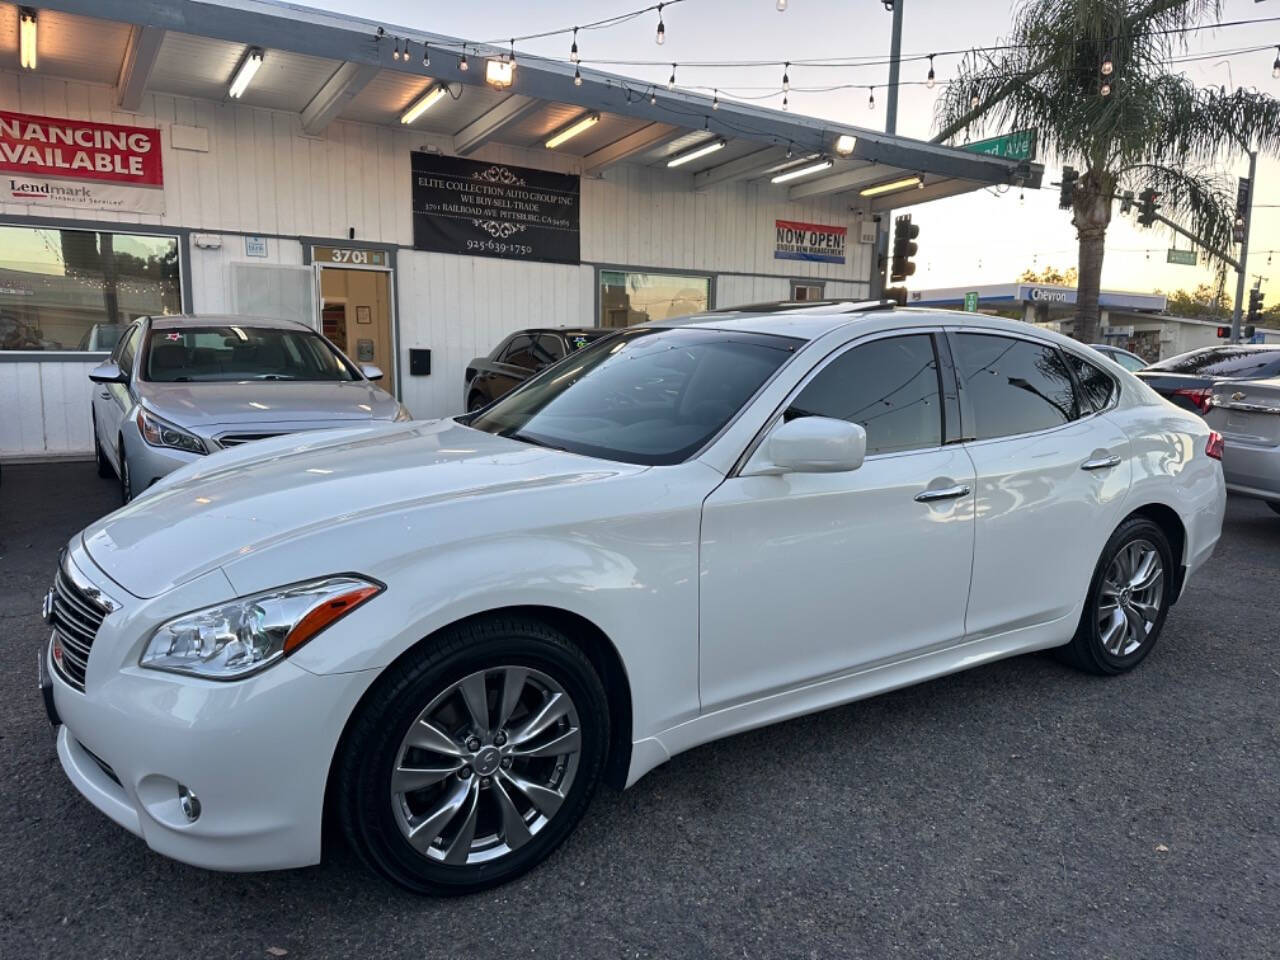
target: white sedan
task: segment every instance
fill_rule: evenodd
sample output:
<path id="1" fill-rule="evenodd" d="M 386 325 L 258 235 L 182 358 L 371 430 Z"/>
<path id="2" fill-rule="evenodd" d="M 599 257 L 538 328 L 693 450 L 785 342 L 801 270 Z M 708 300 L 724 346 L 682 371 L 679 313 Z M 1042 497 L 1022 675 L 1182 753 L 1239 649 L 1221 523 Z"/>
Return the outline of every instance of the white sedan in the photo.
<path id="1" fill-rule="evenodd" d="M 268 439 L 192 463 L 70 541 L 45 607 L 54 631 L 40 662 L 62 765 L 75 786 L 107 815 L 168 857 L 226 871 L 289 868 L 319 861 L 323 820 L 332 818 L 368 865 L 413 891 L 470 892 L 514 878 L 547 857 L 575 826 L 601 779 L 623 788 L 677 753 L 724 736 L 1027 651 L 1057 647 L 1071 664 L 1100 675 L 1130 670 L 1150 653 L 1171 606 L 1218 542 L 1225 503 L 1219 436 L 1087 347 L 1020 322 L 866 304 L 823 304 L 801 308 L 747 308 L 618 332 L 548 369 L 505 398 L 468 417 Z"/>

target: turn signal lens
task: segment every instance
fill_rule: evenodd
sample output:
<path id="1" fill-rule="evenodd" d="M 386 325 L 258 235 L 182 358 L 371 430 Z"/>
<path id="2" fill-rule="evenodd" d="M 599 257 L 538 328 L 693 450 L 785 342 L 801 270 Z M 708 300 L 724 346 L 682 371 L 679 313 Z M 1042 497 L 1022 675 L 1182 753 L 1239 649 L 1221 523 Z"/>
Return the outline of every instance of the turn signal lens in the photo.
<path id="1" fill-rule="evenodd" d="M 284 639 L 283 652 L 287 656 L 325 628 L 352 611 L 366 600 L 380 592 L 381 588 L 373 585 L 365 585 L 331 598 L 315 607 L 302 617 Z"/>
<path id="2" fill-rule="evenodd" d="M 1211 431 L 1206 446 L 1206 453 L 1209 457 L 1220 461 L 1222 460 L 1225 446 L 1223 437 L 1217 431 Z"/>

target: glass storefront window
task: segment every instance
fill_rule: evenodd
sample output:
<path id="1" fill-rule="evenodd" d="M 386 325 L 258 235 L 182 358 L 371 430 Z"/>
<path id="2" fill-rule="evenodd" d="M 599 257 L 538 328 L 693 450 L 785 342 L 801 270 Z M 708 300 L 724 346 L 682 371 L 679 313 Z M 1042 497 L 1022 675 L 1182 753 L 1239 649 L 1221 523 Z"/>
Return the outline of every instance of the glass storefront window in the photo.
<path id="1" fill-rule="evenodd" d="M 710 277 L 675 274 L 602 270 L 600 274 L 600 327 L 621 328 L 652 321 L 663 321 L 707 310 L 710 302 Z"/>
<path id="2" fill-rule="evenodd" d="M 135 318 L 180 313 L 182 304 L 177 237 L 0 225 L 0 350 L 78 350 L 111 351 L 124 328 Z"/>

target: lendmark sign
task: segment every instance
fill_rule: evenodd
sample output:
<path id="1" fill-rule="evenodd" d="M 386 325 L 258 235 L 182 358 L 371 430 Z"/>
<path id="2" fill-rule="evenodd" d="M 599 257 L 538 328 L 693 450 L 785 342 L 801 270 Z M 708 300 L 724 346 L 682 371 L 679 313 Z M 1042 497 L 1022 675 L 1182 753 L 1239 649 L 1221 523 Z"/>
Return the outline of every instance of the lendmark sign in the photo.
<path id="1" fill-rule="evenodd" d="M 781 220 L 775 220 L 775 259 L 798 260 L 844 264 L 847 227 Z"/>
<path id="2" fill-rule="evenodd" d="M 0 201 L 161 214 L 165 206 L 159 129 L 46 117 L 0 111 Z"/>

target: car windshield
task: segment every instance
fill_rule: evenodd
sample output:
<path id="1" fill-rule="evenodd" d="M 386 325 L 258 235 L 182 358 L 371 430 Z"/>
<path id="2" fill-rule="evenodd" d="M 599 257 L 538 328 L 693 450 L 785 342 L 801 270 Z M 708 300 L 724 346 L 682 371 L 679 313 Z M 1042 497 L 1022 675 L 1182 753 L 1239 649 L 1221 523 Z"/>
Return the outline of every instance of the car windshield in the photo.
<path id="1" fill-rule="evenodd" d="M 1162 372 L 1217 377 L 1240 377 L 1267 376 L 1280 372 L 1280 350 L 1261 349 L 1237 346 L 1219 346 L 1193 351 L 1158 362 L 1145 369 L 1150 372 Z"/>
<path id="2" fill-rule="evenodd" d="M 299 381 L 349 381 L 358 379 L 358 374 L 323 338 L 310 331 L 281 328 L 228 325 L 153 329 L 149 335 L 142 369 L 144 380 L 160 382 L 197 382 L 263 380 Z"/>
<path id="3" fill-rule="evenodd" d="M 702 329 L 638 328 L 625 330 L 585 348 L 530 380 L 523 386 L 465 421 L 473 428 L 535 444 L 603 458 L 645 465 L 678 464 L 707 444 L 789 358 L 801 341 L 777 336 Z"/>

